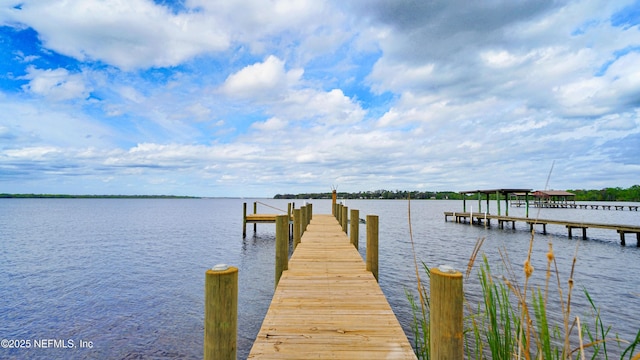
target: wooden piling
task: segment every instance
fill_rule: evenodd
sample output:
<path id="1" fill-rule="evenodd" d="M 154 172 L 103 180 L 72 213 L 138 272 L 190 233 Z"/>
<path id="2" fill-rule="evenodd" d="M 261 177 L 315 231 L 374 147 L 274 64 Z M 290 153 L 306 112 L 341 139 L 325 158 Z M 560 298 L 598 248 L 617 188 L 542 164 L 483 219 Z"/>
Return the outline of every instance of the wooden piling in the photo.
<path id="1" fill-rule="evenodd" d="M 378 225 L 379 219 L 377 215 L 367 215 L 366 219 L 367 229 L 366 267 L 366 271 L 371 271 L 378 282 Z"/>
<path id="2" fill-rule="evenodd" d="M 342 230 L 343 232 L 347 233 L 348 227 L 348 208 L 347 206 L 343 206 L 342 209 L 342 222 L 341 220 Z"/>
<path id="3" fill-rule="evenodd" d="M 301 235 L 304 234 L 305 231 L 308 223 L 307 216 L 307 209 L 306 205 L 301 207 Z"/>
<path id="4" fill-rule="evenodd" d="M 301 210 L 299 209 L 294 209 L 293 212 L 293 232 L 294 246 L 294 250 L 301 241 Z"/>
<path id="5" fill-rule="evenodd" d="M 437 268 L 432 268 L 430 272 L 430 290 L 431 294 L 430 305 L 430 350 L 432 359 L 463 359 L 464 354 L 463 343 L 463 299 L 462 274 L 449 267 L 443 266 Z"/>
<path id="6" fill-rule="evenodd" d="M 337 190 L 333 189 L 335 190 L 332 190 L 332 211 L 334 216 L 336 216 L 336 212 L 337 196 Z"/>
<path id="7" fill-rule="evenodd" d="M 247 208 L 247 202 L 243 203 L 243 238 L 246 237 L 246 232 Z"/>
<path id="8" fill-rule="evenodd" d="M 235 267 L 229 267 L 225 265 L 216 265 L 215 267 L 206 271 L 205 280 L 204 360 L 235 360 L 237 356 L 237 327 L 238 269 Z"/>
<path id="9" fill-rule="evenodd" d="M 254 202 L 253 205 L 253 214 L 257 214 L 257 202 Z M 253 226 L 254 233 L 258 232 L 257 231 L 257 223 L 254 223 Z"/>
<path id="10" fill-rule="evenodd" d="M 287 215 L 276 216 L 276 244 L 275 275 L 275 288 L 277 286 L 283 271 L 288 269 L 288 261 L 289 229 Z"/>
<path id="11" fill-rule="evenodd" d="M 350 228 L 350 241 L 353 246 L 357 249 L 358 249 L 359 245 L 359 210 L 355 209 L 352 209 L 350 215 L 351 219 Z"/>

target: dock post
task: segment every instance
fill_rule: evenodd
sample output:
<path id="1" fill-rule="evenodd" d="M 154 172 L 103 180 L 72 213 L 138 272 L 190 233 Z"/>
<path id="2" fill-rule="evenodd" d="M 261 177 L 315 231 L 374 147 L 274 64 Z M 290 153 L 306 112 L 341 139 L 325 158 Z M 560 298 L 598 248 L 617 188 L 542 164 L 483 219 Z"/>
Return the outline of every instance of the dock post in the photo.
<path id="1" fill-rule="evenodd" d="M 243 238 L 247 237 L 246 236 L 246 220 L 247 204 L 245 201 L 243 204 Z"/>
<path id="2" fill-rule="evenodd" d="M 337 191 L 338 190 L 334 189 L 332 191 L 332 211 L 334 216 L 336 216 L 336 212 L 337 196 Z"/>
<path id="3" fill-rule="evenodd" d="M 355 209 L 352 209 L 351 212 L 350 235 L 350 239 L 351 245 L 352 243 L 357 250 L 359 246 L 359 210 Z"/>
<path id="4" fill-rule="evenodd" d="M 367 234 L 366 263 L 366 270 L 372 272 L 377 282 L 378 278 L 378 229 L 379 216 L 375 215 L 367 215 L 366 221 L 367 225 Z"/>
<path id="5" fill-rule="evenodd" d="M 254 202 L 253 205 L 253 214 L 257 214 L 257 202 Z M 258 232 L 257 231 L 257 223 L 254 222 L 253 227 L 254 233 Z"/>
<path id="6" fill-rule="evenodd" d="M 439 266 L 441 267 L 431 269 L 430 286 L 431 297 L 430 304 L 430 344 L 431 358 L 436 359 L 463 359 L 464 355 L 463 342 L 463 298 L 462 275 L 461 273 L 448 266 Z"/>
<path id="7" fill-rule="evenodd" d="M 288 254 L 289 236 L 288 231 L 289 229 L 287 215 L 277 215 L 276 218 L 276 248 L 275 271 L 275 286 L 276 288 L 281 277 L 283 271 L 288 269 Z"/>
<path id="8" fill-rule="evenodd" d="M 509 193 L 505 193 L 505 216 L 509 216 Z"/>
<path id="9" fill-rule="evenodd" d="M 293 230 L 294 246 L 294 250 L 301 241 L 301 210 L 299 209 L 294 209 L 293 212 L 293 218 L 294 216 L 293 225 Z"/>
<path id="10" fill-rule="evenodd" d="M 313 208 L 312 203 L 310 203 L 306 205 L 307 207 L 307 225 L 310 224 L 311 221 L 313 216 Z"/>
<path id="11" fill-rule="evenodd" d="M 496 191 L 496 197 L 497 209 L 497 213 L 499 217 L 501 215 L 500 206 L 500 192 L 498 191 Z"/>
<path id="12" fill-rule="evenodd" d="M 205 278 L 205 303 L 204 338 L 204 360 L 235 360 L 237 355 L 237 327 L 238 271 L 237 267 L 230 267 L 224 264 L 220 264 L 206 271 Z"/>
<path id="13" fill-rule="evenodd" d="M 347 206 L 343 206 L 342 209 L 342 224 L 341 222 L 343 232 L 347 233 L 348 228 L 347 223 L 348 225 L 348 208 Z"/>
<path id="14" fill-rule="evenodd" d="M 304 232 L 305 232 L 307 223 L 307 210 L 306 205 L 301 207 L 301 237 Z"/>
<path id="15" fill-rule="evenodd" d="M 487 192 L 486 197 L 486 210 L 484 210 L 488 213 L 490 213 L 490 207 L 489 209 L 490 200 L 490 196 Z"/>
<path id="16" fill-rule="evenodd" d="M 287 214 L 287 226 L 289 226 L 290 227 L 289 232 L 290 237 L 294 236 L 293 235 L 293 225 L 291 219 L 292 219 L 293 211 L 292 203 L 288 203 Z"/>

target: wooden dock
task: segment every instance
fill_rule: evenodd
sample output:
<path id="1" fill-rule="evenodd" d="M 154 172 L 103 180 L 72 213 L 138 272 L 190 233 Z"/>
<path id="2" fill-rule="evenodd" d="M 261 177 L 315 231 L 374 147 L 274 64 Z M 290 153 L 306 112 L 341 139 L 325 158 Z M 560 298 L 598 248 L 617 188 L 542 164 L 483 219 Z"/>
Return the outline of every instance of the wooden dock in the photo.
<path id="1" fill-rule="evenodd" d="M 626 245 L 625 234 L 636 234 L 637 246 L 640 247 L 640 226 L 615 224 L 591 223 L 579 222 L 562 220 L 544 219 L 538 219 L 526 217 L 518 217 L 495 215 L 481 213 L 459 212 L 444 212 L 445 221 L 448 221 L 449 217 L 453 218 L 455 222 L 466 222 L 468 218 L 472 223 L 491 225 L 491 220 L 497 220 L 499 228 L 504 228 L 504 223 L 511 223 L 513 230 L 516 222 L 524 222 L 528 224 L 531 231 L 537 225 L 542 226 L 544 235 L 546 232 L 546 226 L 549 224 L 565 226 L 568 231 L 568 237 L 572 239 L 572 229 L 580 229 L 582 232 L 582 238 L 587 239 L 586 229 L 591 228 L 597 228 L 613 230 L 617 231 L 621 240 L 621 245 Z"/>
<path id="2" fill-rule="evenodd" d="M 251 359 L 417 359 L 403 330 L 372 273 L 366 270 L 366 265 L 337 220 L 331 215 L 314 215 L 288 263 L 288 269 L 282 273 L 266 316 L 249 355 Z"/>

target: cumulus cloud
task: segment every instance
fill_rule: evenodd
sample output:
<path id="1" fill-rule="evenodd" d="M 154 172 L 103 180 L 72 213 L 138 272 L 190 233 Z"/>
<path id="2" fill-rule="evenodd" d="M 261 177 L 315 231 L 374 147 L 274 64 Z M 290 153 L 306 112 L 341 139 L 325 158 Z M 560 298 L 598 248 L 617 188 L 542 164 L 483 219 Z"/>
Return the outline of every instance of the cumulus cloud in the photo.
<path id="1" fill-rule="evenodd" d="M 78 98 L 82 99 L 87 97 L 90 91 L 86 86 L 83 78 L 81 74 L 72 74 L 67 70 L 62 68 L 54 69 L 39 69 L 33 66 L 29 66 L 26 70 L 27 74 L 20 78 L 29 80 L 28 84 L 23 86 L 24 90 L 32 93 L 50 98 L 55 101 L 69 100 Z"/>
<path id="2" fill-rule="evenodd" d="M 247 66 L 236 73 L 229 76 L 222 86 L 222 91 L 230 96 L 242 98 L 265 99 L 272 99 L 281 97 L 288 89 L 296 85 L 303 73 L 303 69 L 294 69 L 286 71 L 284 62 L 271 54 L 264 62 L 252 64 Z"/>
<path id="3" fill-rule="evenodd" d="M 25 1 L 18 7 L 7 11 L 9 20 L 26 24 L 37 31 L 41 40 L 47 48 L 82 61 L 87 60 L 100 61 L 127 70 L 150 67 L 175 66 L 192 57 L 208 52 L 225 50 L 229 45 L 229 38 L 218 22 L 197 12 L 174 14 L 169 9 L 145 0 L 71 0 L 69 1 Z"/>
<path id="4" fill-rule="evenodd" d="M 0 173 L 31 180 L 51 173 L 50 183 L 62 174 L 79 186 L 113 189 L 155 189 L 152 193 L 181 193 L 209 195 L 268 196 L 280 191 L 316 191 L 337 183 L 347 191 L 385 188 L 447 190 L 500 186 L 529 187 L 556 162 L 555 186 L 631 186 L 638 172 L 637 143 L 640 133 L 638 21 L 627 13 L 632 1 L 497 1 L 470 3 L 465 1 L 305 0 L 189 0 L 163 5 L 146 0 L 29 1 L 2 6 L 0 21 L 35 44 L 21 46 L 0 42 L 13 65 L 0 93 L 0 105 L 9 115 L 0 123 Z"/>

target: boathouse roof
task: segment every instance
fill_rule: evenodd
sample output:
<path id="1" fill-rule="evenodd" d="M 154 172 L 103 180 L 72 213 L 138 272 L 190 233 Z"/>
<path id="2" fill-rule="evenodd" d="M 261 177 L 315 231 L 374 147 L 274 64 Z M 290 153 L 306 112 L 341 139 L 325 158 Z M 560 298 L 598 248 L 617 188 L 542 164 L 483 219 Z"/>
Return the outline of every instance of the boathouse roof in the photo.
<path id="1" fill-rule="evenodd" d="M 521 193 L 529 193 L 533 190 L 531 189 L 513 189 L 506 188 L 502 189 L 498 189 L 478 190 L 460 191 L 459 193 L 462 194 L 472 194 L 476 193 L 489 194 L 494 194 L 498 192 L 502 194 Z"/>
<path id="2" fill-rule="evenodd" d="M 570 192 L 557 190 L 538 190 L 535 192 L 536 196 L 545 196 L 549 197 L 554 196 L 575 196 L 575 194 Z"/>

